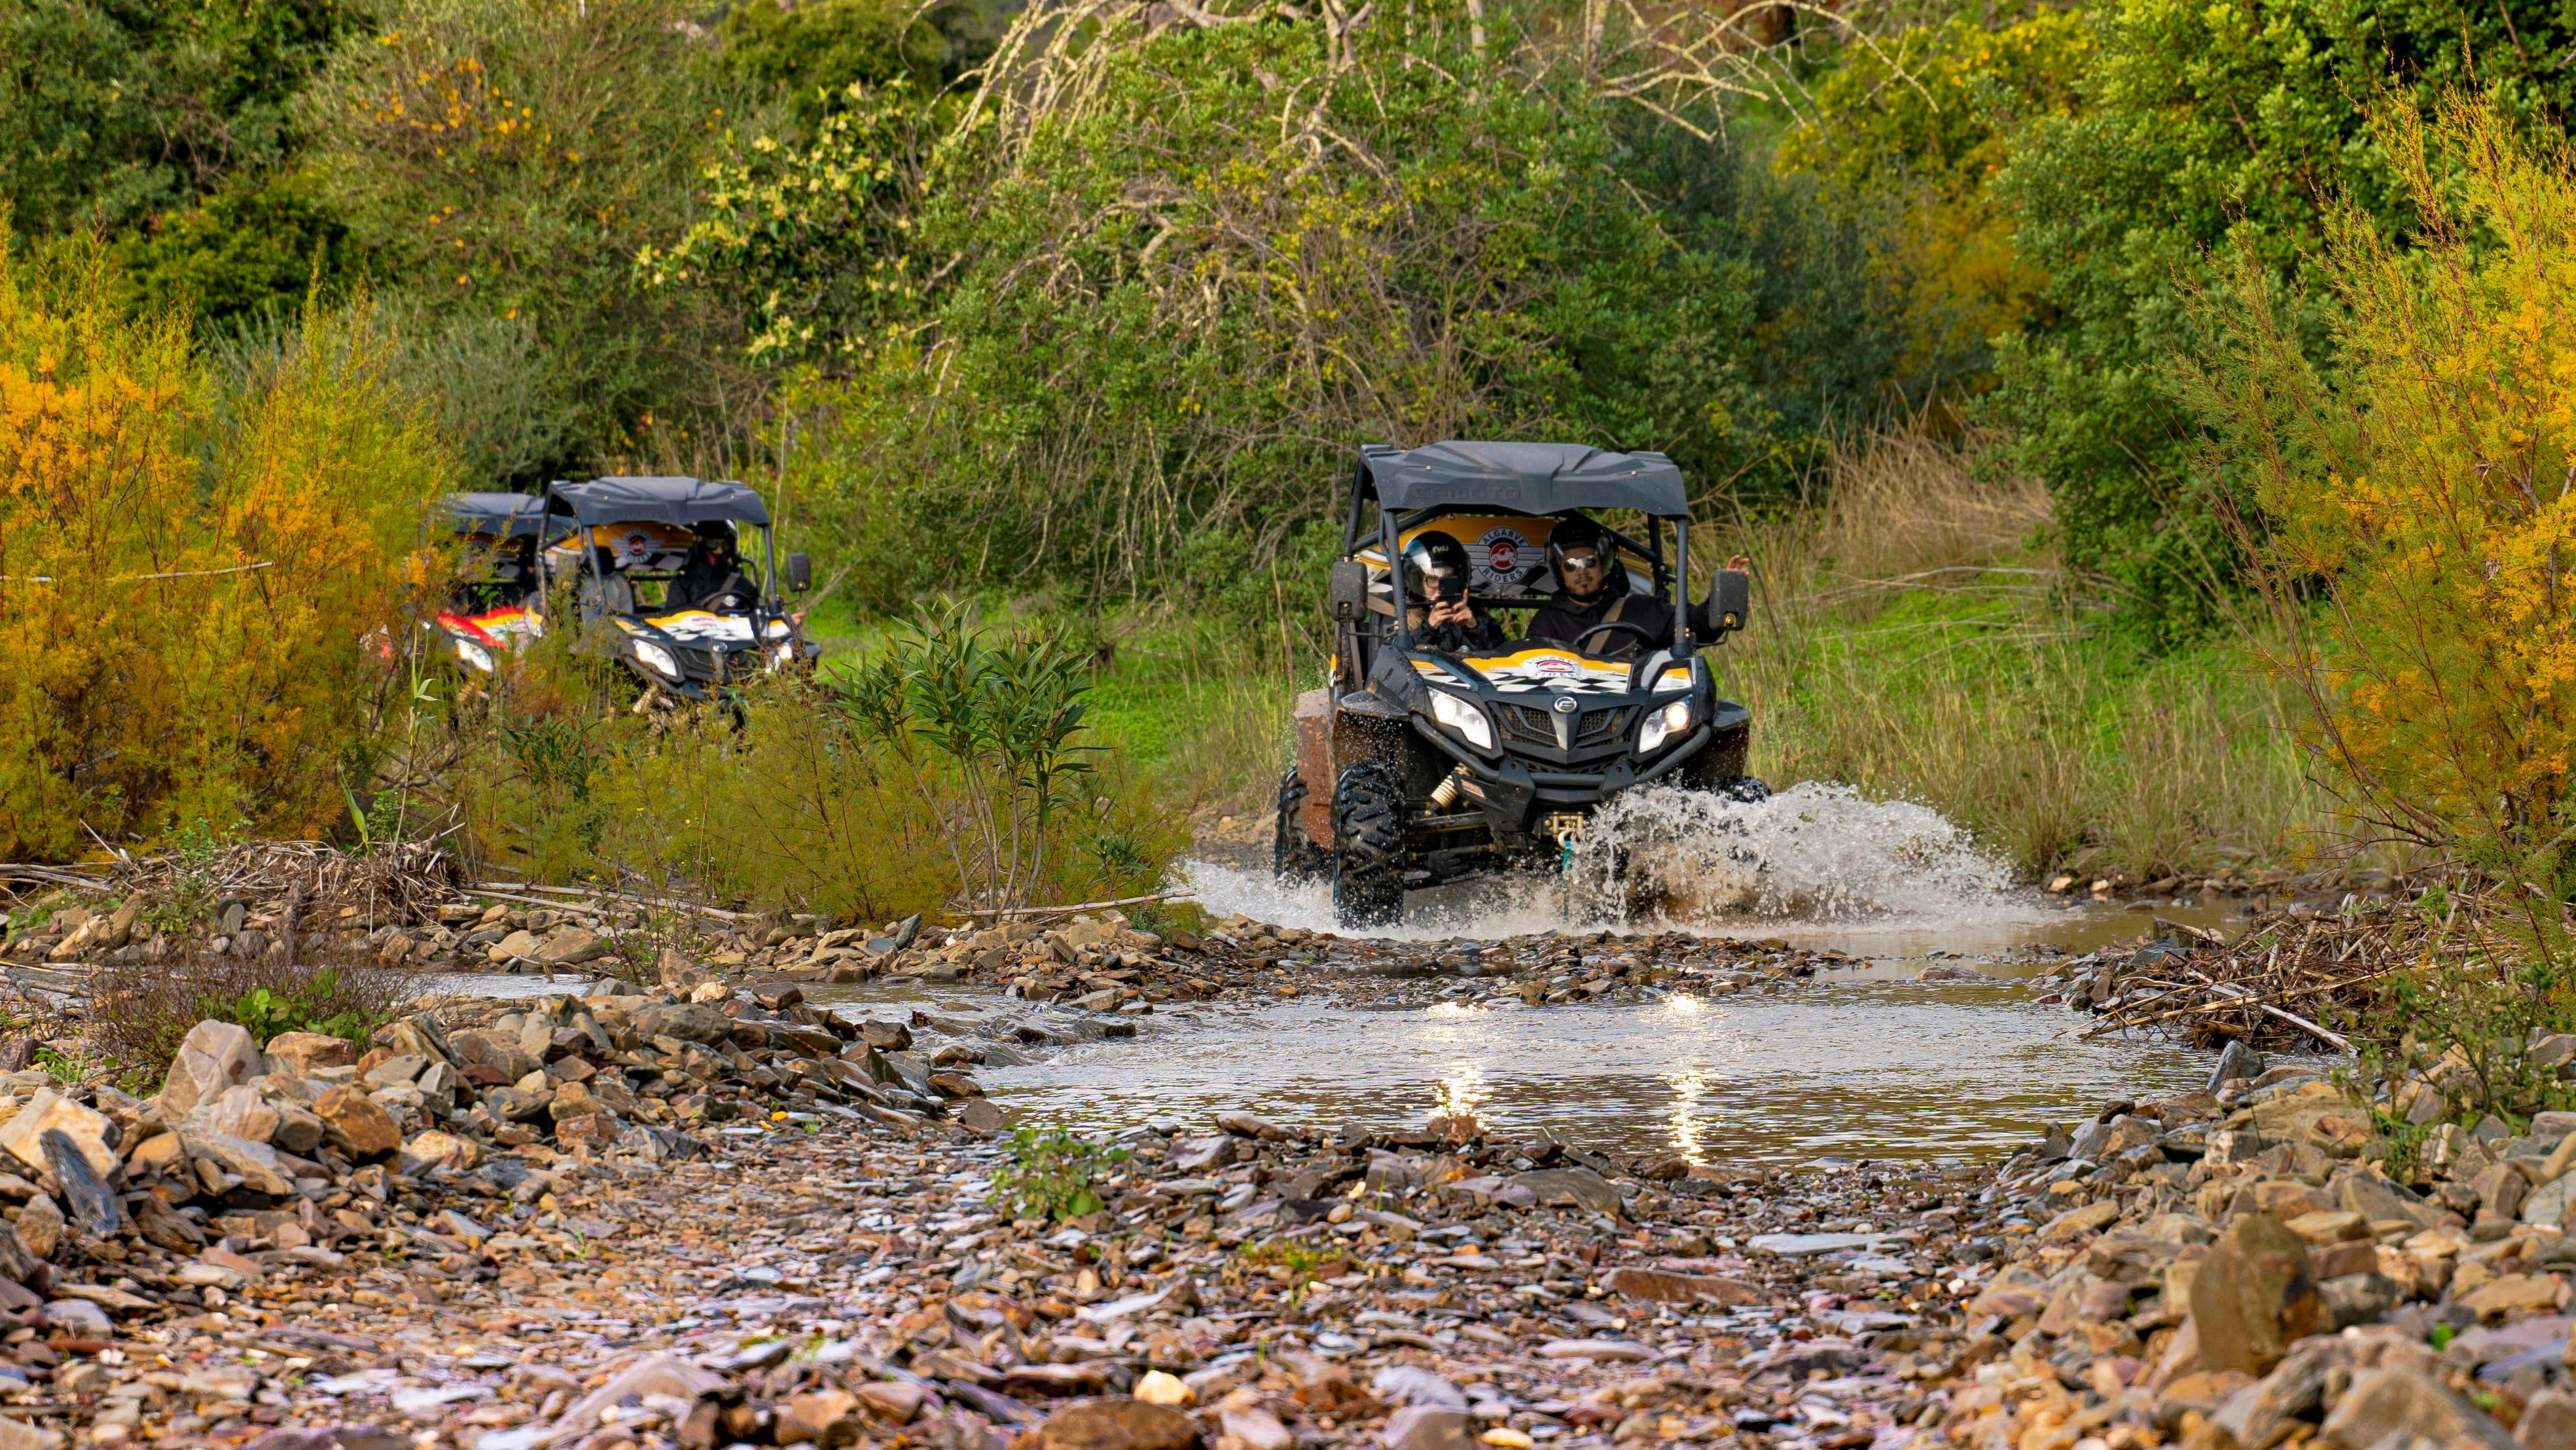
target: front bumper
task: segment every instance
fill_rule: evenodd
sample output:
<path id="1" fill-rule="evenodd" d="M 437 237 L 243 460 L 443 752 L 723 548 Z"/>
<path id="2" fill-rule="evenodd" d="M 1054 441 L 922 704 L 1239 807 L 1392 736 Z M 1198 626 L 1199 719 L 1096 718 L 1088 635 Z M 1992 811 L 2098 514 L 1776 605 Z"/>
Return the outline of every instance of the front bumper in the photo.
<path id="1" fill-rule="evenodd" d="M 1429 723 L 1415 720 L 1415 733 L 1466 770 L 1465 795 L 1478 805 L 1488 825 L 1505 832 L 1527 832 L 1540 815 L 1569 810 L 1587 810 L 1623 792 L 1663 779 L 1709 748 L 1721 732 L 1749 728 L 1750 712 L 1728 701 L 1682 740 L 1643 759 L 1623 746 L 1613 757 L 1571 764 L 1545 757 L 1562 753 L 1556 750 L 1523 752 L 1514 732 L 1505 730 L 1506 752 L 1497 759 L 1478 754 Z M 1624 741 L 1637 711 L 1622 713 L 1618 739 Z"/>

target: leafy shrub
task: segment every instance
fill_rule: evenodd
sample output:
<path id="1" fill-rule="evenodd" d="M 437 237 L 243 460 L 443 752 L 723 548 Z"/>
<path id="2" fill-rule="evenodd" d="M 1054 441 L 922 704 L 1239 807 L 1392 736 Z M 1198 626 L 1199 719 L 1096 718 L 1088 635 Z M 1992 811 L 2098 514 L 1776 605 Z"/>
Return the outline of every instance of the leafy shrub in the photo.
<path id="1" fill-rule="evenodd" d="M 2362 815 L 2390 834 L 2467 849 L 2500 874 L 2565 890 L 2546 854 L 2564 841 L 2576 753 L 2576 633 L 2567 603 L 2568 479 L 2576 468 L 2576 426 L 2563 405 L 2576 347 L 2546 319 L 2576 304 L 2576 160 L 2563 142 L 2524 145 L 2496 112 L 2455 101 L 2434 128 L 2392 107 L 2376 138 L 2412 197 L 2422 250 L 2397 247 L 2357 204 L 2337 212 L 2317 268 L 2338 309 L 2332 374 L 2312 365 L 2298 329 L 2302 303 L 2274 296 L 2259 255 L 2241 249 L 2233 286 L 2209 298 L 2210 362 L 2195 370 L 2191 396 L 2218 433 L 2208 464 L 2242 479 L 2259 506 L 2258 577 L 2290 642 L 2274 660 L 2312 704 L 2312 744 Z"/>
<path id="2" fill-rule="evenodd" d="M 1107 1175 L 1111 1165 L 1128 1160 L 1128 1151 L 1083 1139 L 1060 1127 L 1041 1130 L 1025 1126 L 1015 1130 L 1010 1147 L 1012 1162 L 991 1176 L 993 1207 L 1005 1218 L 1032 1218 L 1055 1221 L 1097 1212 L 1104 1206 L 1094 1186 Z"/>
<path id="3" fill-rule="evenodd" d="M 240 821 L 267 833 L 313 836 L 340 815 L 343 771 L 369 755 L 375 693 L 387 682 L 378 644 L 394 632 L 402 562 L 417 540 L 422 501 L 445 482 L 441 451 L 387 385 L 384 350 L 364 304 L 340 315 L 310 311 L 299 348 L 237 393 L 217 396 L 190 351 L 182 313 L 126 314 L 120 281 L 95 248 L 83 245 L 27 260 L 0 254 L 0 646 L 15 661 L 0 689 L 0 855 L 63 858 L 100 836 L 147 839 L 183 820 Z"/>
<path id="4" fill-rule="evenodd" d="M 245 956 L 195 954 L 161 962 L 112 968 L 102 976 L 91 1009 L 91 1033 L 102 1049 L 122 1068 L 158 1083 L 188 1031 L 204 1019 L 242 1025 L 263 1048 L 272 1037 L 287 1032 L 318 1032 L 343 1038 L 363 1049 L 375 1028 L 397 1015 L 408 994 L 404 975 L 359 963 L 300 964 L 278 955 Z"/>

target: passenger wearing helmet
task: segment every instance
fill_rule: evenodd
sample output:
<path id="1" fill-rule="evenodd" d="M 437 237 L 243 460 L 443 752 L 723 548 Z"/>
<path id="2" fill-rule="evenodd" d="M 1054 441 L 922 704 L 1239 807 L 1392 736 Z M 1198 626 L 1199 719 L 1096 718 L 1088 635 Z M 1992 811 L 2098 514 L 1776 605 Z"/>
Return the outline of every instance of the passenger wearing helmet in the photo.
<path id="1" fill-rule="evenodd" d="M 1652 594 L 1631 592 L 1626 570 L 1620 565 L 1614 541 L 1598 523 L 1577 513 L 1561 516 L 1551 531 L 1547 551 L 1559 589 L 1533 615 L 1528 632 L 1529 639 L 1563 644 L 1591 657 L 1610 660 L 1634 659 L 1673 642 L 1673 615 L 1669 602 Z M 1703 637 L 1713 637 L 1702 605 L 1693 605 L 1693 627 Z M 1729 560 L 1728 568 L 1743 569 L 1747 562 L 1740 554 Z"/>
<path id="2" fill-rule="evenodd" d="M 1493 648 L 1500 643 L 1500 633 L 1489 616 L 1468 598 L 1471 570 L 1466 549 L 1451 535 L 1435 530 L 1418 534 L 1404 549 L 1408 597 L 1407 625 L 1423 648 L 1450 653 Z"/>
<path id="3" fill-rule="evenodd" d="M 711 520 L 694 526 L 696 537 L 687 560 L 670 591 L 669 605 L 676 608 L 743 609 L 757 604 L 757 591 L 741 572 L 731 525 Z"/>

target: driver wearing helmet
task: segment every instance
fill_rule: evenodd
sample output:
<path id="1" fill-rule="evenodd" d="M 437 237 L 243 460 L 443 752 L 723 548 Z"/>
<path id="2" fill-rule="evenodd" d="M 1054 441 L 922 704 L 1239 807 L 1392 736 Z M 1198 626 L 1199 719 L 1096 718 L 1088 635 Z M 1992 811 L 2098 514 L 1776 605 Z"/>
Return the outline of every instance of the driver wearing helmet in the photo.
<path id="1" fill-rule="evenodd" d="M 1559 589 L 1534 612 L 1528 630 L 1529 639 L 1563 644 L 1593 658 L 1624 661 L 1670 644 L 1674 636 L 1671 604 L 1651 593 L 1633 593 L 1610 536 L 1598 523 L 1577 513 L 1561 516 L 1550 533 L 1547 552 Z M 1693 620 L 1695 631 L 1708 632 L 1695 604 Z M 1741 569 L 1748 563 L 1740 554 L 1729 561 L 1728 568 Z"/>
<path id="2" fill-rule="evenodd" d="M 1406 623 L 1423 648 L 1450 653 L 1495 648 L 1500 642 L 1500 633 L 1490 617 L 1468 598 L 1471 569 L 1465 547 L 1449 534 L 1435 530 L 1419 533 L 1404 549 L 1408 603 Z"/>
<path id="3" fill-rule="evenodd" d="M 712 609 L 746 609 L 757 602 L 757 592 L 741 571 L 730 524 L 711 521 L 698 523 L 689 556 L 669 595 L 673 606 Z"/>

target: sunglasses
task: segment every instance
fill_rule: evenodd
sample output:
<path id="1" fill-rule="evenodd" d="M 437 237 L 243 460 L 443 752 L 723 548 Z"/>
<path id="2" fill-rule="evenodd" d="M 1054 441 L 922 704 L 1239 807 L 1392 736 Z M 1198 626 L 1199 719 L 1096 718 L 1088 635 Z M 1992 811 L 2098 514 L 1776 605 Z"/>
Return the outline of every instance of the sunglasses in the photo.
<path id="1" fill-rule="evenodd" d="M 1568 572 L 1596 572 L 1601 566 L 1600 556 L 1593 553 L 1572 553 L 1562 556 L 1561 567 Z"/>

